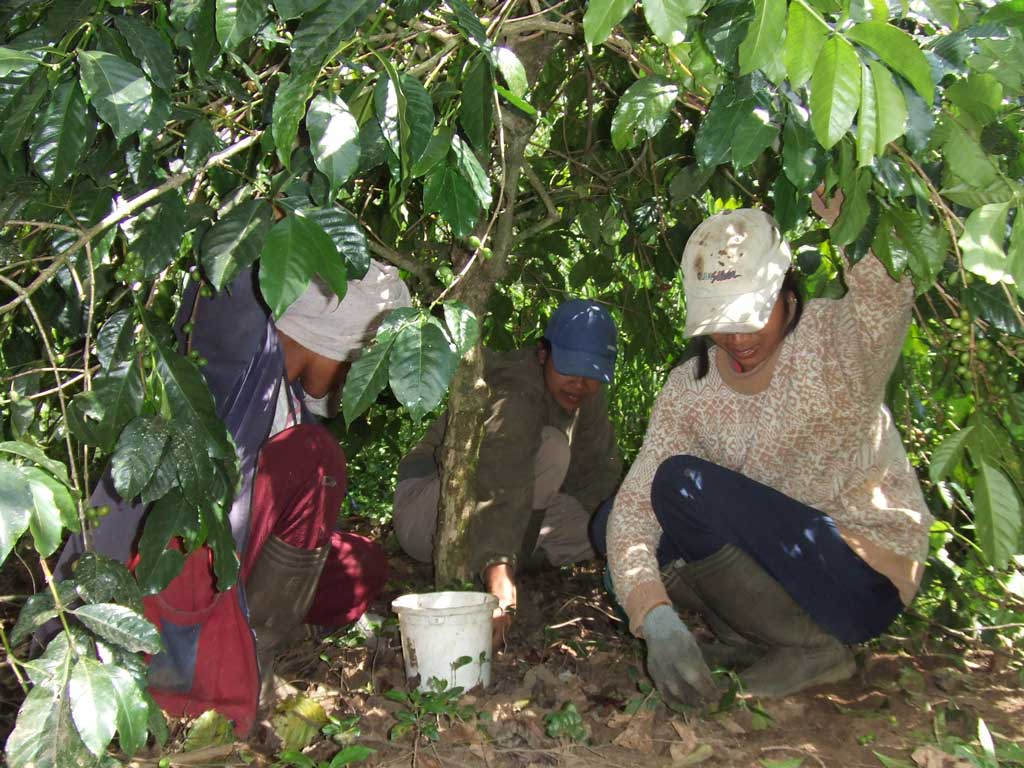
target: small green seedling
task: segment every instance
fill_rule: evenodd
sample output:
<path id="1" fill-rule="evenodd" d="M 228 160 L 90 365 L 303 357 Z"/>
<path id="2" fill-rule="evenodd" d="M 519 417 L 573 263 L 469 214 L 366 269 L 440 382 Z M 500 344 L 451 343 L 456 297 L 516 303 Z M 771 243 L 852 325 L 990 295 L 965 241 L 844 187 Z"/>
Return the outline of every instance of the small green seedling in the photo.
<path id="1" fill-rule="evenodd" d="M 389 734 L 389 739 L 394 741 L 411 732 L 417 739 L 424 738 L 430 741 L 440 741 L 440 727 L 459 721 L 467 721 L 478 714 L 469 706 L 460 706 L 458 702 L 464 691 L 461 686 L 449 687 L 446 681 L 431 678 L 428 682 L 429 691 L 412 690 L 408 691 L 393 689 L 384 694 L 386 698 L 404 704 L 405 709 L 396 713 L 397 724 L 393 726 Z M 468 664 L 473 660 L 469 657 L 463 657 Z"/>
<path id="2" fill-rule="evenodd" d="M 377 750 L 360 745 L 352 745 L 342 749 L 329 760 L 316 762 L 307 755 L 297 751 L 286 751 L 281 753 L 278 761 L 274 763 L 275 768 L 282 768 L 286 766 L 292 766 L 296 768 L 341 768 L 365 760 Z"/>
<path id="3" fill-rule="evenodd" d="M 546 730 L 548 737 L 563 739 L 579 743 L 585 742 L 589 736 L 589 729 L 584 722 L 575 705 L 571 702 L 566 702 L 560 710 L 549 713 L 545 716 Z"/>
<path id="4" fill-rule="evenodd" d="M 341 745 L 348 745 L 353 743 L 361 734 L 361 730 L 358 724 L 361 717 L 357 714 L 341 718 L 328 715 L 328 723 L 321 728 L 321 733 L 335 742 Z"/>

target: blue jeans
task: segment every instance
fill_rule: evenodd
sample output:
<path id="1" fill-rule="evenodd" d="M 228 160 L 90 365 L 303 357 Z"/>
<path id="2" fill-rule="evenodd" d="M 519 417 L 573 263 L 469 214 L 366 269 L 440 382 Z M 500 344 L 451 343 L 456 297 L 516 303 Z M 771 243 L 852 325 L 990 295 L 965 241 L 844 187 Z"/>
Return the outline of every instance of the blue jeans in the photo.
<path id="1" fill-rule="evenodd" d="M 832 518 L 746 476 L 692 456 L 684 455 L 668 458 L 657 470 L 652 484 L 651 502 L 662 529 L 657 555 L 661 568 L 679 558 L 692 562 L 708 557 L 728 543 L 741 548 L 761 565 L 816 622 L 846 644 L 861 642 L 881 634 L 904 608 L 893 582 L 867 565 L 842 539 Z M 611 500 L 600 507 L 591 526 L 595 549 L 603 556 L 606 552 L 607 518 L 613 505 Z"/>

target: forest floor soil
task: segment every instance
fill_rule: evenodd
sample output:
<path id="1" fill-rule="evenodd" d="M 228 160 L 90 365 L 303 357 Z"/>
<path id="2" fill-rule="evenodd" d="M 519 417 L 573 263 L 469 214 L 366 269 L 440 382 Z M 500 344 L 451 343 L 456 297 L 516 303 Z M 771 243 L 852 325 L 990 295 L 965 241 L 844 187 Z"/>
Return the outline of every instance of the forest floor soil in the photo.
<path id="1" fill-rule="evenodd" d="M 732 766 L 758 768 L 962 768 L 985 764 L 978 738 L 980 719 L 1000 749 L 1001 765 L 1024 765 L 1024 689 L 1020 653 L 1009 654 L 939 636 L 904 638 L 889 636 L 857 649 L 858 673 L 849 680 L 782 698 L 755 701 L 726 693 L 719 708 L 676 713 L 659 702 L 643 672 L 643 645 L 629 634 L 603 588 L 598 565 L 529 573 L 521 578 L 518 613 L 506 644 L 494 655 L 490 688 L 466 692 L 455 706 L 440 707 L 442 716 L 422 716 L 420 725 L 439 724 L 437 741 L 415 735 L 415 729 L 395 739 L 392 732 L 409 703 L 384 696 L 389 690 L 408 690 L 396 621 L 386 621 L 376 639 L 366 643 L 355 631 L 304 637 L 278 660 L 277 671 L 288 693 L 318 702 L 336 721 L 357 716 L 355 743 L 376 750 L 360 765 L 429 768 L 605 768 L 615 766 Z M 171 739 L 166 748 L 135 756 L 134 764 L 170 766 L 243 765 L 280 766 L 284 714 L 265 722 L 249 741 L 212 745 L 190 752 L 181 750 L 190 723 L 171 719 Z M 397 555 L 392 558 L 391 580 L 372 610 L 390 617 L 390 601 L 402 593 L 431 591 L 430 570 Z M 21 693 L 5 664 L 0 679 L 0 743 L 12 726 Z M 314 766 L 326 766 L 343 745 L 319 733 L 303 751 Z M 723 691 L 730 690 L 730 676 L 720 675 Z"/>

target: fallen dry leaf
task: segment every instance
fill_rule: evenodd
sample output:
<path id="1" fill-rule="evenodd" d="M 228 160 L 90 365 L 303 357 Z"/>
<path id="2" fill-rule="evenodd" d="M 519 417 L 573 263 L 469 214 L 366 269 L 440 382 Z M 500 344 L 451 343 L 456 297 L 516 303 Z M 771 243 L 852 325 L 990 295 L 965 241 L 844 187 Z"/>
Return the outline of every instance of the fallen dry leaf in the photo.
<path id="1" fill-rule="evenodd" d="M 947 754 L 934 745 L 928 745 L 917 748 L 910 757 L 919 768 L 971 768 L 972 763 L 966 759 Z"/>
<path id="2" fill-rule="evenodd" d="M 712 757 L 714 753 L 713 747 L 708 744 L 704 744 L 689 752 L 684 752 L 682 748 L 682 742 L 670 744 L 669 752 L 674 766 L 690 766 L 699 764 Z"/>
<path id="3" fill-rule="evenodd" d="M 622 733 L 615 737 L 613 743 L 618 746 L 646 754 L 653 753 L 655 746 L 653 740 L 653 731 L 654 711 L 642 710 L 634 715 Z"/>
<path id="4" fill-rule="evenodd" d="M 688 725 L 677 718 L 674 718 L 669 722 L 678 737 L 679 741 L 674 743 L 673 746 L 678 745 L 681 751 L 685 754 L 691 753 L 697 746 L 697 738 L 693 729 Z"/>

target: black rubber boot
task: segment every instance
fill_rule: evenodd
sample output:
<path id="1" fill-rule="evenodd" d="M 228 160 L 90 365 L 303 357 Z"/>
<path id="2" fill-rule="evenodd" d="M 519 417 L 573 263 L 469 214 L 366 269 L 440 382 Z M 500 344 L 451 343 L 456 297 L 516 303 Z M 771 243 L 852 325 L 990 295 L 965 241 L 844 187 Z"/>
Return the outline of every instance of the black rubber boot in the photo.
<path id="1" fill-rule="evenodd" d="M 705 660 L 709 666 L 737 667 L 753 664 L 767 652 L 767 647 L 752 642 L 738 633 L 709 608 L 696 592 L 687 579 L 688 569 L 692 570 L 693 566 L 680 559 L 671 563 L 662 570 L 661 575 L 667 592 L 677 611 L 693 611 L 699 613 L 714 633 L 716 639 L 711 642 L 699 642 L 700 648 Z"/>
<path id="2" fill-rule="evenodd" d="M 745 691 L 750 694 L 765 697 L 785 696 L 815 685 L 839 682 L 852 676 L 857 671 L 853 654 L 842 642 L 822 628 L 797 604 L 784 588 L 744 551 L 733 545 L 726 545 L 712 556 L 686 565 L 682 572 L 685 579 L 705 605 L 708 612 L 750 643 L 764 649 L 764 655 L 739 675 Z"/>
<path id="3" fill-rule="evenodd" d="M 246 583 L 246 597 L 250 618 L 250 624 L 254 632 L 261 678 L 259 710 L 264 717 L 271 711 L 275 700 L 274 663 L 276 654 L 300 636 L 299 629 L 310 609 L 330 547 L 326 545 L 312 550 L 292 546 L 272 535 L 264 545 Z"/>

